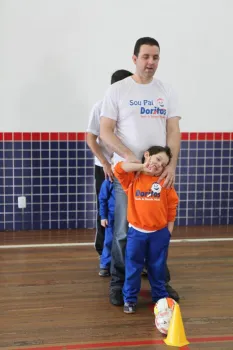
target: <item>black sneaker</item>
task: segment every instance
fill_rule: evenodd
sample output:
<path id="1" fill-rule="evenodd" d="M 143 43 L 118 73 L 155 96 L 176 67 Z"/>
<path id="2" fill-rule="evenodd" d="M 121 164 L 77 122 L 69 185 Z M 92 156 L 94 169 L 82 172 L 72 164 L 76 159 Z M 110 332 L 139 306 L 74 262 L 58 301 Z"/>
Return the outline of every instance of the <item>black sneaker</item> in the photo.
<path id="1" fill-rule="evenodd" d="M 110 275 L 109 269 L 100 269 L 99 274 L 99 276 L 104 277 L 109 277 Z"/>
<path id="2" fill-rule="evenodd" d="M 131 314 L 136 312 L 136 304 L 131 302 L 126 302 L 124 305 L 124 313 Z"/>
<path id="3" fill-rule="evenodd" d="M 178 294 L 169 284 L 170 283 L 166 283 L 165 288 L 166 286 L 166 290 L 169 295 L 169 297 L 173 299 L 178 303 L 179 303 L 180 298 Z"/>
<path id="4" fill-rule="evenodd" d="M 110 293 L 109 297 L 110 299 L 110 303 L 115 306 L 123 306 L 124 304 L 123 296 L 122 294 L 122 290 L 119 288 L 115 289 L 110 289 Z"/>

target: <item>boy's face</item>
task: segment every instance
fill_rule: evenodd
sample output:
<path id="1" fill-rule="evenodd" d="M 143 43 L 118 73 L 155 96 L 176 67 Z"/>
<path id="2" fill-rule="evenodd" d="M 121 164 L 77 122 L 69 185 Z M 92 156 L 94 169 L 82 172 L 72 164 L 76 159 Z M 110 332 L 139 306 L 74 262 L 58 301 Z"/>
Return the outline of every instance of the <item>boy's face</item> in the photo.
<path id="1" fill-rule="evenodd" d="M 150 157 L 148 152 L 145 152 L 144 157 L 145 155 L 145 162 L 148 161 L 148 157 L 149 159 L 149 167 L 148 167 L 152 172 L 154 176 L 158 176 L 163 172 L 164 168 L 168 165 L 169 161 L 169 158 L 165 152 L 160 152 L 154 155 L 151 156 Z"/>

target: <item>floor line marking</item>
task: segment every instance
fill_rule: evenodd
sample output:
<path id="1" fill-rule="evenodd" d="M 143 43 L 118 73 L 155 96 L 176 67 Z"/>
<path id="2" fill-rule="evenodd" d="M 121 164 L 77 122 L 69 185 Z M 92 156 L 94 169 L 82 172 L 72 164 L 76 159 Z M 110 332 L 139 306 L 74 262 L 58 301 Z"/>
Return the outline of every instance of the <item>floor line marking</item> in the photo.
<path id="1" fill-rule="evenodd" d="M 72 350 L 91 349 L 104 348 L 125 347 L 145 345 L 158 345 L 165 344 L 162 339 L 153 340 L 149 339 L 148 340 L 130 341 L 109 342 L 95 343 L 85 343 L 69 345 L 42 346 L 38 347 L 28 347 L 12 348 L 15 350 Z M 189 344 L 196 343 L 201 343 L 222 342 L 233 341 L 233 336 L 221 336 L 217 337 L 208 337 L 192 338 L 188 338 Z M 180 350 L 190 348 L 186 346 L 184 347 L 180 347 Z"/>
<path id="2" fill-rule="evenodd" d="M 49 248 L 64 247 L 68 247 L 89 246 L 93 246 L 94 248 L 94 242 L 85 242 L 81 243 L 54 243 L 34 244 L 28 244 L 8 245 L 0 245 L 0 249 L 10 249 L 29 248 Z M 175 239 L 171 239 L 170 243 L 187 243 L 216 242 L 233 241 L 233 237 L 228 237 L 230 238 L 204 238 L 200 239 L 196 238 L 189 238 Z"/>

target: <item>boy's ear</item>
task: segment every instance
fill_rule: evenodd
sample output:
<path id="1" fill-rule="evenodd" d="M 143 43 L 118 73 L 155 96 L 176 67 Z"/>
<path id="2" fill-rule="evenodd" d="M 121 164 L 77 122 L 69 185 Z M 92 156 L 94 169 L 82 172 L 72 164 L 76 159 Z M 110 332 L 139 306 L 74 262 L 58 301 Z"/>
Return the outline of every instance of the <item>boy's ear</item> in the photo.
<path id="1" fill-rule="evenodd" d="M 145 154 L 144 155 L 144 156 L 146 160 L 149 156 L 149 152 L 147 151 L 143 153 Z"/>

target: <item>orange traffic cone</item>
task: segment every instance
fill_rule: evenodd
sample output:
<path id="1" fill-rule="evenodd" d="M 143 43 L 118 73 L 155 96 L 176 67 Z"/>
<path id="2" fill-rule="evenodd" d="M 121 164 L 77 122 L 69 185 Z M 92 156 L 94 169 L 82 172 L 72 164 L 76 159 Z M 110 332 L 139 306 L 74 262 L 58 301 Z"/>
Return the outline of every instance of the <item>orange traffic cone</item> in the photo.
<path id="1" fill-rule="evenodd" d="M 165 340 L 164 341 L 167 345 L 179 347 L 185 346 L 185 345 L 189 344 L 186 337 L 184 328 L 181 314 L 179 305 L 176 302 L 174 309 L 172 317 L 170 323 L 167 336 Z"/>

